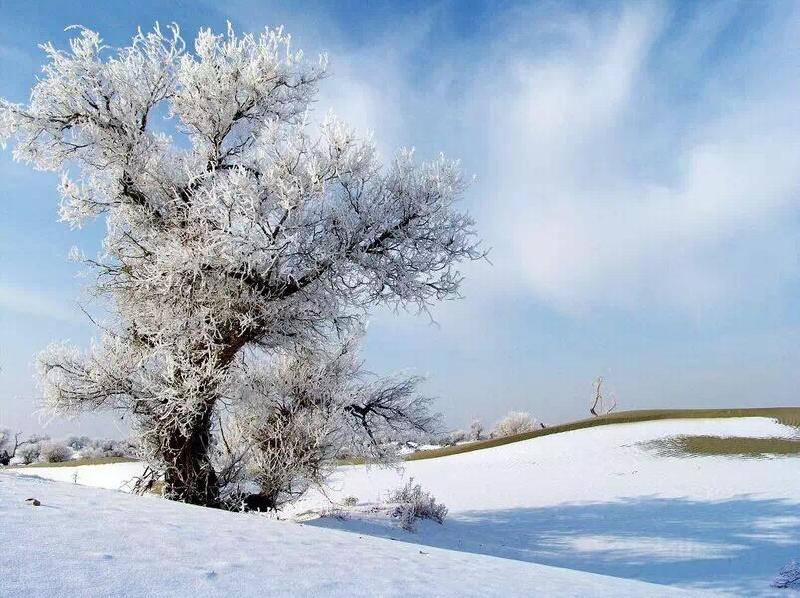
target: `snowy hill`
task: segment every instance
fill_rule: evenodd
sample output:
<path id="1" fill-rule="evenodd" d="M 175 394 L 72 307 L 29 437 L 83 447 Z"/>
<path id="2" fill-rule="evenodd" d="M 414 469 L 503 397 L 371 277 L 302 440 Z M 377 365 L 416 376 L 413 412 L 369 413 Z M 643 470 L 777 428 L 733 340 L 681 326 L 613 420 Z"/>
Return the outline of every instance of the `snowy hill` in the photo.
<path id="1" fill-rule="evenodd" d="M 748 595 L 770 595 L 770 582 L 783 564 L 800 556 L 800 464 L 799 456 L 756 459 L 716 456 L 690 457 L 664 457 L 644 448 L 644 443 L 680 435 L 703 435 L 761 437 L 797 437 L 797 429 L 766 418 L 668 420 L 612 425 L 573 431 L 454 456 L 406 463 L 402 471 L 349 467 L 340 469 L 327 496 L 335 502 L 352 495 L 363 501 L 374 501 L 410 476 L 451 509 L 446 525 L 425 525 L 414 535 L 396 529 L 383 520 L 353 515 L 352 520 L 318 519 L 315 524 L 424 544 L 686 587 L 707 587 Z M 323 506 L 328 501 L 318 493 L 297 505 L 298 512 Z"/>
<path id="2" fill-rule="evenodd" d="M 532 596 L 679 596 L 691 594 L 649 584 L 499 558 L 425 547 L 267 519 L 261 516 L 237 514 L 168 502 L 154 497 L 144 497 L 21 476 L 0 476 L 0 544 L 8 549 L 0 550 L 0 595 L 8 598 L 74 596 L 112 597 L 121 596 L 330 596 Z M 38 507 L 27 505 L 24 499 L 35 496 L 44 503 Z"/>
<path id="3" fill-rule="evenodd" d="M 45 485 L 29 490 L 30 479 L 17 479 L 11 504 L 12 520 L 24 530 L 32 512 L 20 502 L 31 492 L 64 494 L 65 508 L 80 509 L 72 501 L 86 500 L 110 513 L 145 508 L 167 518 L 158 529 L 179 530 L 199 546 L 208 541 L 223 548 L 226 563 L 238 562 L 235 543 L 226 537 L 208 538 L 183 517 L 218 518 L 245 545 L 252 544 L 265 555 L 281 549 L 273 543 L 261 549 L 260 544 L 276 533 L 288 541 L 320 546 L 319 553 L 303 555 L 304 563 L 329 562 L 331 549 L 336 551 L 336 565 L 355 577 L 384 585 L 371 593 L 390 595 L 397 589 L 383 575 L 431 576 L 407 595 L 449 595 L 458 589 L 441 583 L 446 579 L 467 580 L 471 588 L 496 589 L 498 593 L 556 595 L 668 595 L 663 588 L 623 586 L 563 569 L 572 569 L 695 589 L 710 588 L 745 595 L 771 595 L 769 583 L 783 564 L 800 555 L 800 458 L 795 456 L 755 459 L 727 456 L 664 456 L 648 448 L 648 443 L 681 435 L 795 438 L 798 430 L 766 418 L 667 420 L 603 426 L 563 433 L 443 458 L 408 462 L 398 471 L 357 466 L 339 468 L 326 495 L 314 492 L 293 508 L 294 516 L 307 522 L 303 527 L 256 517 L 206 511 L 149 498 L 130 497 L 71 486 Z M 445 524 L 425 523 L 414 534 L 400 530 L 392 520 L 372 512 L 371 506 L 411 477 L 451 509 Z M 18 471 L 66 481 L 117 488 L 137 473 L 137 463 L 73 468 L 45 468 Z M 333 585 L 305 587 L 296 591 L 352 594 L 353 586 L 342 586 L 333 572 L 323 567 L 318 573 Z M 359 500 L 346 520 L 318 516 L 332 504 L 341 504 L 346 496 Z M 157 540 L 150 549 L 169 559 L 177 541 L 166 533 L 164 546 Z M 360 561 L 350 557 L 365 547 L 378 561 Z M 414 572 L 419 563 L 414 555 L 425 556 L 432 570 Z M 174 567 L 189 567 L 181 583 L 190 583 L 189 563 Z M 558 566 L 544 575 L 538 564 Z M 358 568 L 376 565 L 374 572 L 359 573 Z M 0 476 L 0 483 L 8 488 L 7 476 Z M 403 563 L 386 565 L 383 558 Z M 437 567 L 442 578 L 434 585 Z M 251 526 L 266 526 L 256 534 Z M 410 551 L 393 557 L 393 550 Z"/>

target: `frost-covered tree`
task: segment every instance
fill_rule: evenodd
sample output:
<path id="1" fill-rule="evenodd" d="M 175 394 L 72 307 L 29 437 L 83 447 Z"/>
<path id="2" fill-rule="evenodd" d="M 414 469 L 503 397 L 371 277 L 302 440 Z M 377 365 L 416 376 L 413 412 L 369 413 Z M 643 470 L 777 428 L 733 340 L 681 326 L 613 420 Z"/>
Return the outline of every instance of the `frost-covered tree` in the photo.
<path id="1" fill-rule="evenodd" d="M 475 418 L 471 422 L 468 435 L 469 440 L 476 441 L 482 440 L 484 437 L 484 428 L 483 424 L 480 419 Z"/>
<path id="2" fill-rule="evenodd" d="M 505 418 L 496 423 L 492 432 L 492 437 L 504 437 L 534 431 L 539 427 L 535 418 L 526 412 L 516 412 L 512 411 L 507 414 Z"/>
<path id="3" fill-rule="evenodd" d="M 455 206 L 465 186 L 457 164 L 444 159 L 418 164 L 412 151 L 402 151 L 383 166 L 370 139 L 362 139 L 333 115 L 314 127 L 308 115 L 327 61 L 307 62 L 280 29 L 240 36 L 201 30 L 189 51 L 175 26 L 165 31 L 156 26 L 151 33 L 138 33 L 129 47 L 107 48 L 97 33 L 79 27 L 68 52 L 43 45 L 48 61 L 27 105 L 0 102 L 0 141 L 12 140 L 15 158 L 41 169 L 61 172 L 61 218 L 76 227 L 89 218 L 105 214 L 108 230 L 100 256 L 85 261 L 96 272 L 96 292 L 111 301 L 116 318 L 84 354 L 72 346 L 53 345 L 38 360 L 46 407 L 62 415 L 88 410 L 121 409 L 133 414 L 140 441 L 153 466 L 163 473 L 167 497 L 211 506 L 219 502 L 219 479 L 210 459 L 216 415 L 254 365 L 243 357 L 250 351 L 274 352 L 316 343 L 378 304 L 424 310 L 434 301 L 456 296 L 462 278 L 455 264 L 481 256 L 472 220 Z"/>
<path id="4" fill-rule="evenodd" d="M 793 559 L 781 569 L 772 584 L 772 587 L 783 589 L 800 589 L 800 562 Z"/>
<path id="5" fill-rule="evenodd" d="M 81 451 L 86 448 L 92 444 L 92 440 L 87 436 L 71 436 L 66 439 L 65 444 L 75 451 Z"/>
<path id="6" fill-rule="evenodd" d="M 30 464 L 35 462 L 40 458 L 41 448 L 41 442 L 34 440 L 28 440 L 17 447 L 12 463 Z"/>
<path id="7" fill-rule="evenodd" d="M 39 459 L 43 462 L 48 463 L 57 463 L 70 460 L 73 456 L 73 450 L 65 443 L 61 441 L 46 441 L 41 443 Z"/>
<path id="8" fill-rule="evenodd" d="M 445 439 L 445 444 L 449 446 L 453 446 L 459 443 L 467 441 L 469 439 L 468 432 L 462 429 L 458 429 L 450 432 Z"/>
<path id="9" fill-rule="evenodd" d="M 397 455 L 397 443 L 392 440 L 431 432 L 436 418 L 429 412 L 429 399 L 415 391 L 420 378 L 412 376 L 377 377 L 364 370 L 357 351 L 358 336 L 354 336 L 332 349 L 311 351 L 301 348 L 247 372 L 248 379 L 241 382 L 242 396 L 224 422 L 220 423 L 223 448 L 221 453 L 225 498 L 233 507 L 243 503 L 246 508 L 273 509 L 300 496 L 311 485 L 322 485 L 338 458 L 345 457 L 384 462 L 393 460 Z"/>
<path id="10" fill-rule="evenodd" d="M 0 465 L 7 466 L 15 456 L 17 450 L 21 443 L 20 440 L 21 432 L 14 432 L 7 428 L 0 428 Z"/>

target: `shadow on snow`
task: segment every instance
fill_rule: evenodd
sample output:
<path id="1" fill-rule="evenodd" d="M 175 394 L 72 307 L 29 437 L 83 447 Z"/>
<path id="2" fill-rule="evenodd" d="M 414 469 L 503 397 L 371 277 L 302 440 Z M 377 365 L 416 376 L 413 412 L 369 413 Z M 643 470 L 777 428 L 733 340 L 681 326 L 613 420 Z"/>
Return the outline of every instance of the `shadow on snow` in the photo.
<path id="1" fill-rule="evenodd" d="M 800 505 L 784 501 L 741 496 L 734 499 L 713 502 L 645 497 L 607 503 L 586 503 L 537 508 L 459 512 L 450 516 L 443 526 L 425 521 L 416 533 L 408 533 L 382 521 L 319 519 L 306 524 L 333 528 L 432 546 L 532 562 L 664 584 L 721 589 L 749 593 L 770 593 L 769 584 L 779 569 L 791 559 L 800 557 Z"/>

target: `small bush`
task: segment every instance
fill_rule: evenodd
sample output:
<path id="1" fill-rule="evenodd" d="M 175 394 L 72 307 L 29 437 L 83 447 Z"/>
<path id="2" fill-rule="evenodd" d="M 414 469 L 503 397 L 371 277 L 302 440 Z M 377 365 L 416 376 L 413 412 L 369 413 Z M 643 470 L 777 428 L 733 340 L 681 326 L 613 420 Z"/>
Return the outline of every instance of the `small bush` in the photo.
<path id="1" fill-rule="evenodd" d="M 73 453 L 72 449 L 63 442 L 53 441 L 48 441 L 43 443 L 42 443 L 40 451 L 40 460 L 47 463 L 57 463 L 71 460 Z"/>
<path id="2" fill-rule="evenodd" d="M 112 440 L 100 439 L 90 441 L 83 446 L 80 450 L 80 458 L 89 459 L 112 457 L 136 457 L 136 446 L 131 440 L 120 440 L 122 441 Z"/>
<path id="3" fill-rule="evenodd" d="M 800 562 L 793 560 L 781 569 L 778 575 L 772 583 L 772 587 L 786 589 L 800 589 Z"/>
<path id="4" fill-rule="evenodd" d="M 347 507 L 352 507 L 357 505 L 359 501 L 357 497 L 353 496 L 349 496 L 344 498 L 342 504 Z"/>
<path id="5" fill-rule="evenodd" d="M 411 477 L 404 486 L 391 493 L 388 499 L 389 503 L 395 505 L 391 511 L 391 516 L 397 519 L 404 530 L 411 532 L 415 531 L 417 520 L 428 519 L 435 521 L 442 525 L 448 511 L 446 506 L 436 502 L 435 498 L 428 492 L 423 490 L 419 484 L 415 484 Z"/>
<path id="6" fill-rule="evenodd" d="M 96 459 L 105 457 L 109 456 L 102 449 L 92 446 L 88 446 L 83 448 L 79 451 L 79 459 Z"/>

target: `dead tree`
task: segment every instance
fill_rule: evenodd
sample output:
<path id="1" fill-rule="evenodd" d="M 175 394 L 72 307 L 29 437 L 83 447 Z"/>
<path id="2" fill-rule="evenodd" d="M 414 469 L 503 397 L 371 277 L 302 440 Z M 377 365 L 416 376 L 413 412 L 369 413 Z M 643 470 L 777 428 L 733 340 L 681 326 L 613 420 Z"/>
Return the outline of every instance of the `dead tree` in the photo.
<path id="1" fill-rule="evenodd" d="M 592 416 L 597 417 L 610 414 L 614 410 L 617 405 L 616 399 L 612 396 L 610 406 L 606 407 L 607 399 L 603 396 L 602 385 L 604 381 L 603 376 L 597 378 L 594 384 L 594 396 L 592 405 L 590 408 L 590 412 Z"/>

